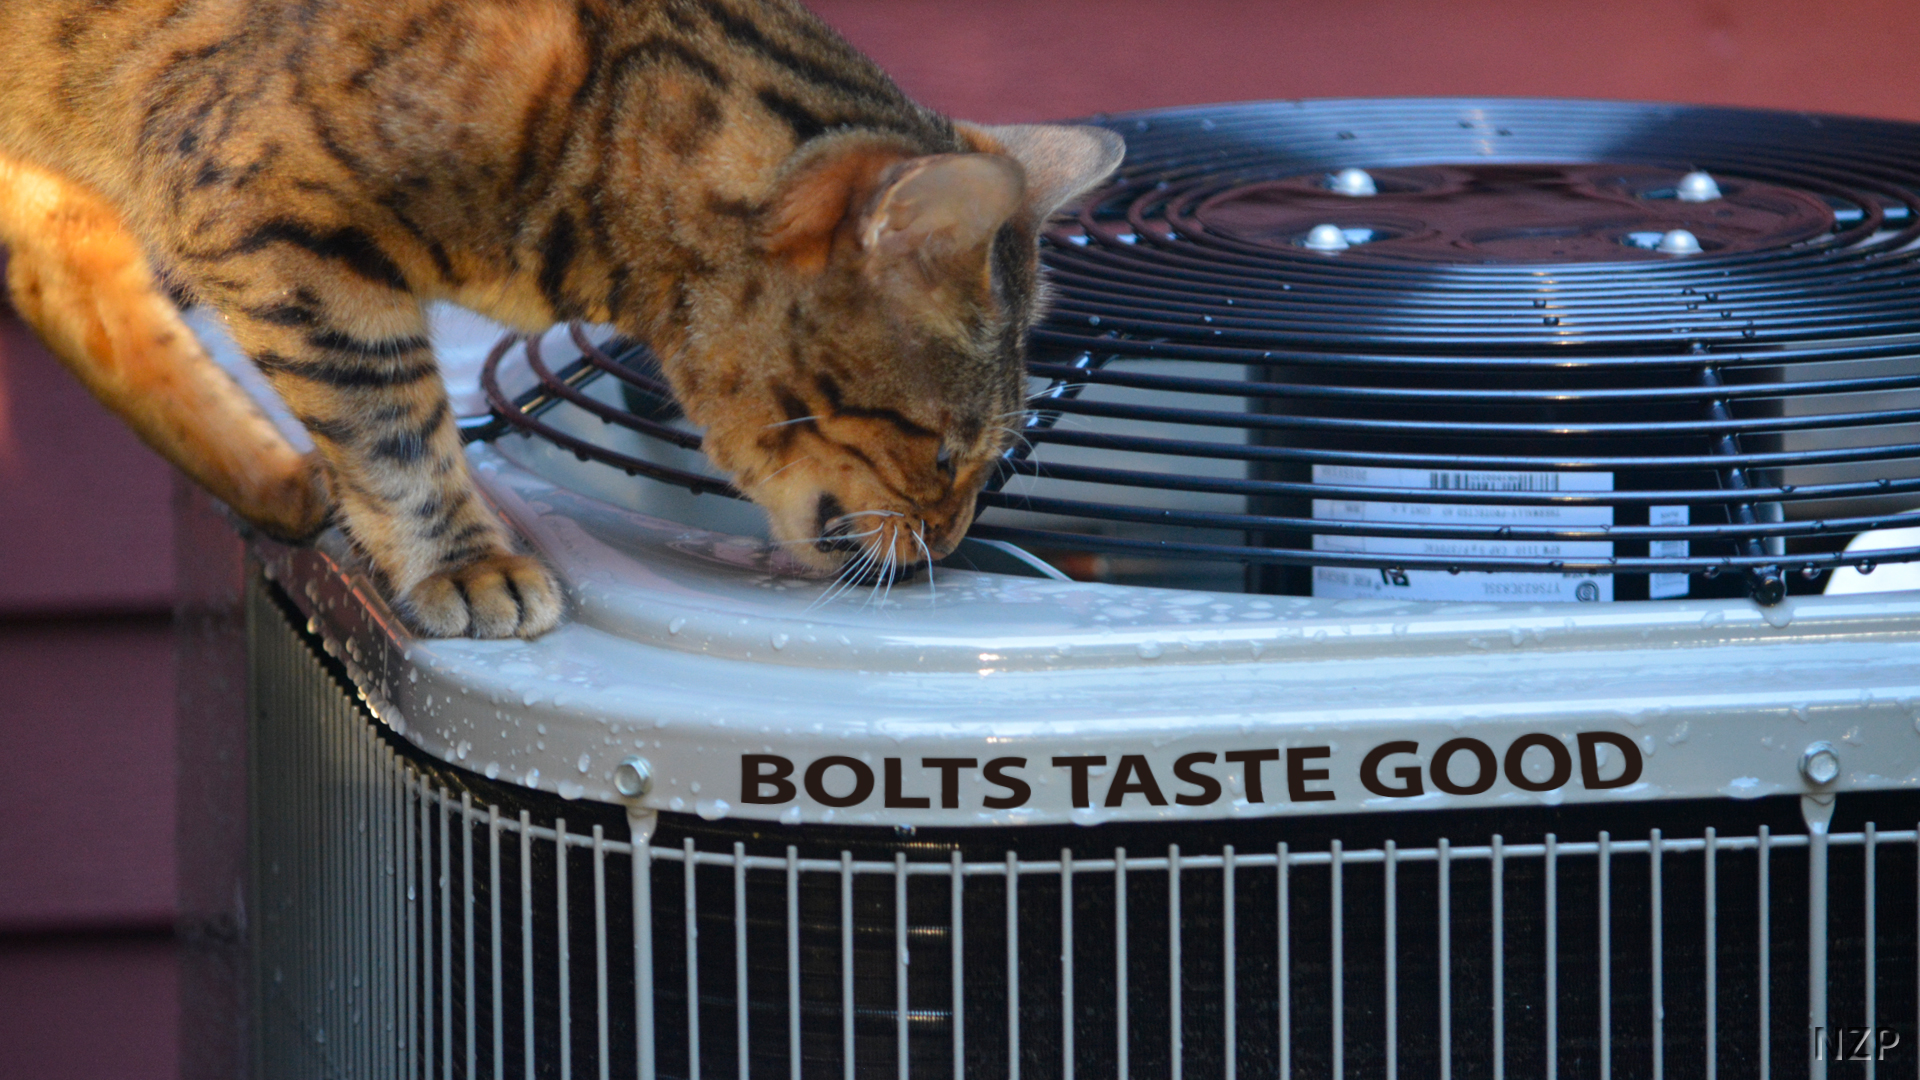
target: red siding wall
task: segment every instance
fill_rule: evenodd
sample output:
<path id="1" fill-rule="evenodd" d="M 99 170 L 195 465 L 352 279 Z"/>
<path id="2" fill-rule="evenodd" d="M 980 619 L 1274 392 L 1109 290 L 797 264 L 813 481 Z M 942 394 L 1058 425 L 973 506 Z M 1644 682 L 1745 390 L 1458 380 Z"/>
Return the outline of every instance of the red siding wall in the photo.
<path id="1" fill-rule="evenodd" d="M 80 389 L 11 317 L 0 314 L 0 767 L 6 774 L 0 785 L 0 1075 L 60 1079 L 158 1080 L 175 1075 L 177 998 L 172 933 L 174 906 L 174 679 L 171 630 L 172 558 L 168 470 Z"/>
<path id="2" fill-rule="evenodd" d="M 12 320 L 0 315 L 0 783 L 0 1073 L 51 1079 L 155 1080 L 178 1073 L 176 952 L 167 934 L 173 917 L 173 673 L 167 611 L 173 595 L 167 471 L 71 383 Z M 1810 109 L 1920 119 L 1920 8 L 1895 0 L 1375 0 L 814 0 L 810 2 L 928 103 L 956 114 L 996 122 L 1242 98 L 1406 94 L 1508 94 L 1640 98 Z"/>
<path id="3" fill-rule="evenodd" d="M 1570 96 L 1730 104 L 1920 119 L 1920 80 L 1913 77 L 1920 46 L 1920 9 L 1903 0 L 1113 0 L 808 0 L 809 4 L 889 68 L 908 91 L 952 114 L 994 122 L 1077 116 L 1097 112 L 1256 98 L 1428 95 Z"/>

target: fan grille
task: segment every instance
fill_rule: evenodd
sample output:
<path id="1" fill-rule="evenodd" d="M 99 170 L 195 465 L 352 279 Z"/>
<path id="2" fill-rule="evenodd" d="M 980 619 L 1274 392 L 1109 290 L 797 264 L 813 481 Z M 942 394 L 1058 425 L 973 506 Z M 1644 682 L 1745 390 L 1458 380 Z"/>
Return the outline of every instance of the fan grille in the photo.
<path id="1" fill-rule="evenodd" d="M 1121 176 L 1042 239 L 1057 298 L 1031 342 L 1036 411 L 983 502 L 975 536 L 1021 543 L 1065 566 L 1088 554 L 1154 569 L 1189 561 L 1244 565 L 1253 590 L 1340 595 L 1341 582 L 1497 573 L 1480 581 L 1597 579 L 1611 598 L 1747 594 L 1772 603 L 1832 567 L 1863 562 L 1842 549 L 1859 532 L 1906 525 L 1920 482 L 1920 304 L 1913 279 L 1920 274 L 1920 129 L 1888 122 L 1736 110 L 1568 101 L 1369 100 L 1236 105 L 1103 118 L 1130 141 Z M 725 484 L 552 430 L 538 420 L 539 409 L 565 401 L 675 446 L 697 445 L 697 436 L 659 419 L 589 403 L 568 388 L 584 374 L 611 374 L 647 402 L 669 398 L 638 349 L 609 349 L 544 379 L 537 395 L 515 402 L 492 390 L 501 425 L 554 438 L 579 453 L 695 490 L 725 491 Z M 1368 169 L 1377 195 L 1339 195 L 1330 179 L 1346 168 Z M 1718 181 L 1718 198 L 1680 199 L 1681 178 L 1699 169 Z M 1670 255 L 1655 241 L 1684 229 L 1699 250 Z M 1920 546 L 1873 551 L 1876 562 L 1920 559 Z M 1314 227 L 1337 229 L 1341 250 L 1314 247 Z"/>

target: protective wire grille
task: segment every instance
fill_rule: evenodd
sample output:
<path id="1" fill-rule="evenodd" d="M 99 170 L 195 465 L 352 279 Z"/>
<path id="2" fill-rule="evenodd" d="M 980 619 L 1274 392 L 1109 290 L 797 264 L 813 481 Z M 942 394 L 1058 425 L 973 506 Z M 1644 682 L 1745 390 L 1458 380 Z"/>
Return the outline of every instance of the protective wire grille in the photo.
<path id="1" fill-rule="evenodd" d="M 741 1077 L 1580 1077 L 1823 1075 L 1829 1061 L 1809 1028 L 1889 1030 L 1912 1053 L 1916 979 L 1917 831 L 1791 832 L 1793 802 L 1628 805 L 1603 811 L 1634 836 L 1598 829 L 1588 838 L 1450 843 L 1445 832 L 1491 821 L 1454 814 L 1067 830 L 974 830 L 943 837 L 666 819 L 635 847 L 618 808 L 565 801 L 417 760 L 373 721 L 263 583 L 251 595 L 257 975 L 262 1006 L 258 1075 L 277 1077 Z M 1913 798 L 1849 797 L 1861 811 L 1920 812 Z M 1674 835 L 1707 815 L 1751 828 Z M 1559 820 L 1540 812 L 1507 815 L 1519 830 Z"/>
<path id="2" fill-rule="evenodd" d="M 1920 272 L 1920 133 L 1908 124 L 1751 111 L 1575 101 L 1416 99 L 1263 103 L 1138 114 L 1103 120 L 1130 141 L 1121 176 L 1043 241 L 1057 293 L 1052 316 L 1033 336 L 1034 412 L 975 533 L 1047 552 L 1246 563 L 1255 590 L 1309 593 L 1308 566 L 1367 573 L 1492 571 L 1620 576 L 1623 597 L 1751 593 L 1766 603 L 1781 599 L 1796 568 L 1807 578 L 1862 557 L 1841 550 L 1858 532 L 1898 525 L 1919 494 L 1920 322 L 1912 299 Z M 562 444 L 637 472 L 708 491 L 725 487 L 566 435 Z M 553 436 L 528 408 L 495 395 L 503 426 Z M 1683 198 L 1681 178 L 1698 169 L 1717 179 L 1715 199 Z M 1371 195 L 1343 195 L 1336 178 L 1347 168 L 1370 170 Z M 592 361 L 591 371 L 657 384 L 627 364 Z M 1669 254 L 1653 242 L 1684 229 L 1698 248 Z M 564 372 L 539 394 L 539 406 L 569 398 Z M 685 447 L 688 434 L 645 427 L 602 417 Z M 1881 562 L 1920 558 L 1920 546 L 1874 551 Z M 1338 251 L 1313 242 L 1315 224 L 1338 233 Z M 1693 575 L 1679 586 L 1648 581 L 1649 574 Z"/>

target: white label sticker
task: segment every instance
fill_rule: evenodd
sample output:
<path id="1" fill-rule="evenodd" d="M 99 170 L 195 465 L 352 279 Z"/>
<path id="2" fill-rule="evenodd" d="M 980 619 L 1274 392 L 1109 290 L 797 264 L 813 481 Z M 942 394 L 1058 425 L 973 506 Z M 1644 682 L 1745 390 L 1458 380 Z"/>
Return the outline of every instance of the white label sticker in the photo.
<path id="1" fill-rule="evenodd" d="M 1689 593 L 1689 574 L 1650 574 L 1649 579 L 1649 596 L 1653 599 L 1684 597 Z M 1686 506 L 1649 506 L 1649 524 L 1653 526 L 1684 526 L 1690 524 L 1690 508 Z M 1649 542 L 1649 556 L 1655 558 L 1686 558 L 1690 552 L 1689 542 L 1684 540 L 1654 540 Z"/>
<path id="2" fill-rule="evenodd" d="M 1530 602 L 1613 600 L 1611 575 L 1463 572 L 1315 567 L 1313 596 L 1331 598 L 1395 598 L 1424 601 Z M 1344 498 L 1312 500 L 1315 520 L 1402 524 L 1471 525 L 1553 528 L 1612 526 L 1612 507 L 1385 502 Z M 1596 492 L 1613 490 L 1612 472 L 1525 473 L 1317 465 L 1313 467 L 1314 483 L 1352 487 L 1505 492 Z M 1443 539 L 1315 534 L 1314 550 L 1481 560 L 1509 558 L 1604 559 L 1614 554 L 1611 541 Z"/>

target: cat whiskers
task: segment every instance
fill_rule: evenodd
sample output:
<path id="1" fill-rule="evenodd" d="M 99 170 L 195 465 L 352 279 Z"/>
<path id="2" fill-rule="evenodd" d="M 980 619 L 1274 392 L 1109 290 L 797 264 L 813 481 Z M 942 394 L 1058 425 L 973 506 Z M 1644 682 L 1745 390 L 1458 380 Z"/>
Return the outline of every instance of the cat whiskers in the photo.
<path id="1" fill-rule="evenodd" d="M 929 605 L 937 604 L 937 593 L 934 583 L 934 562 L 929 546 L 926 542 L 921 528 L 915 528 L 910 534 L 926 558 L 927 564 L 927 581 L 929 592 Z"/>
<path id="2" fill-rule="evenodd" d="M 817 415 L 810 415 L 767 424 L 760 430 L 768 430 L 805 423 L 817 421 L 823 418 Z"/>
<path id="3" fill-rule="evenodd" d="M 924 522 L 914 526 L 906 514 L 887 510 L 870 510 L 844 514 L 829 523 L 829 528 L 861 518 L 880 518 L 882 523 L 869 530 L 855 534 L 829 534 L 829 539 L 880 538 L 862 546 L 860 552 L 841 567 L 826 590 L 809 606 L 809 610 L 835 601 L 863 582 L 871 581 L 871 592 L 861 606 L 863 610 L 877 603 L 883 610 L 891 598 L 892 588 L 903 565 L 899 550 L 902 535 L 908 536 L 926 559 L 930 602 L 937 601 L 937 588 L 932 580 L 933 558 L 924 534 Z"/>
<path id="4" fill-rule="evenodd" d="M 1003 425 L 995 425 L 991 430 L 1003 432 L 1010 436 L 1013 442 L 1023 447 L 1026 453 L 1030 455 L 1035 452 L 1035 446 L 1022 430 Z"/>
<path id="5" fill-rule="evenodd" d="M 835 541 L 858 540 L 876 535 L 880 530 L 877 528 L 856 533 L 836 533 L 824 534 L 819 536 L 777 541 L 780 545 L 809 545 L 821 543 L 830 543 Z"/>
<path id="6" fill-rule="evenodd" d="M 835 600 L 863 581 L 872 570 L 880 552 L 878 545 L 862 545 L 859 555 L 845 563 L 827 591 L 810 606 L 808 610 Z M 852 523 L 853 519 L 868 517 L 902 517 L 897 512 L 876 510 L 844 514 L 828 523 L 828 534 L 833 534 L 836 527 Z M 873 529 L 856 535 L 861 537 L 876 536 L 885 529 L 885 525 L 876 525 Z M 838 534 L 834 539 L 850 539 L 850 534 Z"/>
<path id="7" fill-rule="evenodd" d="M 810 611 L 827 604 L 843 594 L 859 581 L 864 572 L 864 568 L 872 559 L 874 551 L 870 548 L 862 548 L 860 554 L 844 564 L 826 590 L 806 609 Z"/>
<path id="8" fill-rule="evenodd" d="M 788 470 L 800 464 L 814 460 L 811 456 L 803 456 L 789 462 L 778 469 L 757 481 L 756 486 L 764 484 Z"/>
<path id="9" fill-rule="evenodd" d="M 899 525 L 890 521 L 885 527 L 887 535 L 884 543 L 877 546 L 885 553 L 878 569 L 875 588 L 871 588 L 867 599 L 862 606 L 863 610 L 877 600 L 880 608 L 884 611 L 892 589 Z"/>

